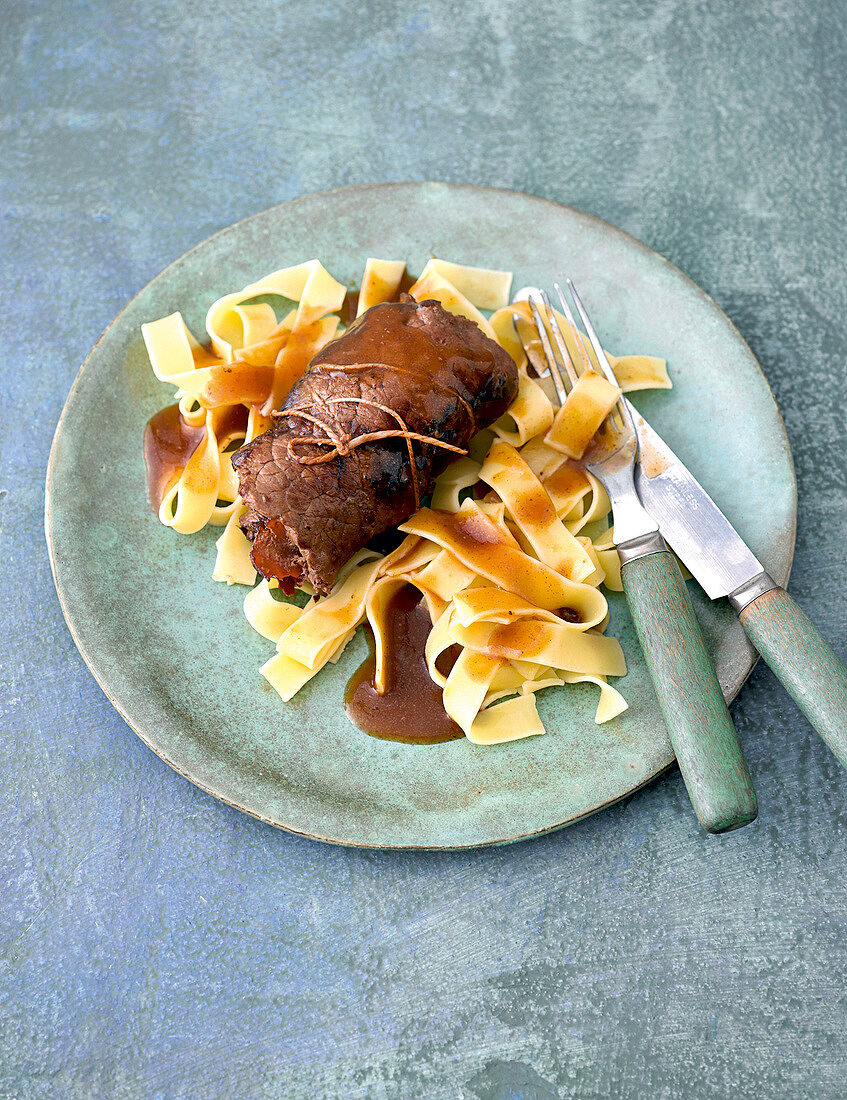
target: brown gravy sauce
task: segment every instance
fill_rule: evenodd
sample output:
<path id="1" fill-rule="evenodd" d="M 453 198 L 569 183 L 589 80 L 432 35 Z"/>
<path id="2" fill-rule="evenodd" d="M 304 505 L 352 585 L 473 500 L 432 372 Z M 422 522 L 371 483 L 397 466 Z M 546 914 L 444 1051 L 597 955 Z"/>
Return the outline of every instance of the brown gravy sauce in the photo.
<path id="1" fill-rule="evenodd" d="M 355 319 L 358 306 L 359 294 L 359 290 L 348 289 L 339 311 L 342 324 L 347 328 Z"/>
<path id="2" fill-rule="evenodd" d="M 215 424 L 216 436 L 219 444 L 228 439 L 234 438 L 245 434 L 248 426 L 249 410 L 245 405 L 237 404 L 223 410 L 223 412 L 216 415 Z"/>
<path id="3" fill-rule="evenodd" d="M 389 687 L 384 695 L 377 694 L 374 685 L 375 655 L 372 635 L 369 630 L 370 655 L 351 677 L 345 692 L 346 710 L 349 718 L 362 730 L 378 738 L 420 744 L 436 743 L 464 737 L 463 732 L 449 717 L 443 708 L 441 690 L 430 678 L 425 659 L 425 644 L 431 629 L 429 614 L 418 590 L 407 584 L 394 594 L 387 607 Z M 445 673 L 450 670 L 439 660 L 439 670 Z M 449 659 L 455 660 L 455 654 L 444 654 Z"/>
<path id="4" fill-rule="evenodd" d="M 359 302 L 360 290 L 348 289 L 339 311 L 342 324 L 347 328 L 355 320 Z M 400 301 L 416 281 L 416 277 L 411 274 L 405 269 L 396 291 L 389 301 Z"/>
<path id="5" fill-rule="evenodd" d="M 231 364 L 214 366 L 210 372 L 210 376 L 200 397 L 200 402 L 206 409 L 234 403 L 261 405 L 271 393 L 275 369 L 273 365 L 256 365 L 238 361 Z"/>
<path id="6" fill-rule="evenodd" d="M 195 427 L 190 425 L 181 417 L 178 403 L 158 411 L 148 422 L 145 429 L 143 445 L 148 501 L 156 514 L 169 488 L 181 473 L 206 435 L 205 422 Z M 215 423 L 215 430 L 219 443 L 245 433 L 248 421 L 248 410 L 241 404 L 222 411 Z"/>
<path id="7" fill-rule="evenodd" d="M 148 500 L 154 512 L 158 512 L 167 491 L 175 478 L 185 467 L 205 436 L 205 423 L 195 427 L 189 425 L 180 417 L 179 404 L 173 404 L 157 412 L 146 425 L 143 444 L 143 454 L 146 470 Z"/>

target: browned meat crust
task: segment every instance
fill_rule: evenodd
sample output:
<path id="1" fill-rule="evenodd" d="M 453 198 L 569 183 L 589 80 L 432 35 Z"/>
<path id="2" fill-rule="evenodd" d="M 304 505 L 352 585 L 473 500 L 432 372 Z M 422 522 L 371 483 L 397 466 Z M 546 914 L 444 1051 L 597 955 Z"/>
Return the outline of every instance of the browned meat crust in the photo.
<path id="1" fill-rule="evenodd" d="M 232 456 L 247 512 L 240 523 L 253 542 L 252 557 L 258 571 L 290 588 L 305 577 L 319 592 L 329 591 L 342 565 L 376 535 L 410 517 L 449 461 L 465 449 L 473 434 L 499 417 L 517 395 L 517 368 L 509 355 L 470 321 L 450 314 L 436 301 L 416 303 L 412 300 L 375 306 L 312 360 L 308 371 L 290 393 L 272 428 Z"/>

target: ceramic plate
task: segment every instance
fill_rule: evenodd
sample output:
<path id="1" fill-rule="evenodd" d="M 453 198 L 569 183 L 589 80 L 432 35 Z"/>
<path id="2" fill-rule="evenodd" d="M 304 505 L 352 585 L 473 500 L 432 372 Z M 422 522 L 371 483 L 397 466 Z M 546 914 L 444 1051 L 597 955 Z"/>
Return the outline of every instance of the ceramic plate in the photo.
<path id="1" fill-rule="evenodd" d="M 463 740 L 423 747 L 373 739 L 349 724 L 343 709 L 343 688 L 367 649 L 361 637 L 287 705 L 269 689 L 257 671 L 273 648 L 249 628 L 241 612 L 244 589 L 213 583 L 215 529 L 184 537 L 161 526 L 146 505 L 141 445 L 144 422 L 172 396 L 149 370 L 140 325 L 178 309 L 196 334 L 213 300 L 275 269 L 317 256 L 341 282 L 357 282 L 366 257 L 404 258 L 414 273 L 433 255 L 468 264 L 512 269 L 516 288 L 528 283 L 548 286 L 565 272 L 574 278 L 607 348 L 617 353 L 644 352 L 668 358 L 674 391 L 635 396 L 637 405 L 715 498 L 776 580 L 786 582 L 793 552 L 796 502 L 792 461 L 780 415 L 754 356 L 717 305 L 668 262 L 629 236 L 590 215 L 514 192 L 438 184 L 385 184 L 307 196 L 253 216 L 207 239 L 157 276 L 116 318 L 86 360 L 74 384 L 56 432 L 47 478 L 47 531 L 57 589 L 73 636 L 90 669 L 125 720 L 162 759 L 203 789 L 264 821 L 316 838 L 360 846 L 451 848 L 513 841 L 564 826 L 622 798 L 669 766 L 673 756 L 623 598 L 612 595 L 610 632 L 621 639 L 630 672 L 618 683 L 631 706 L 619 719 L 595 726 L 596 689 L 586 686 L 544 692 L 539 705 L 548 735 L 488 749 Z M 727 699 L 734 697 L 753 666 L 754 654 L 729 607 L 708 602 L 692 582 L 692 593 Z"/>

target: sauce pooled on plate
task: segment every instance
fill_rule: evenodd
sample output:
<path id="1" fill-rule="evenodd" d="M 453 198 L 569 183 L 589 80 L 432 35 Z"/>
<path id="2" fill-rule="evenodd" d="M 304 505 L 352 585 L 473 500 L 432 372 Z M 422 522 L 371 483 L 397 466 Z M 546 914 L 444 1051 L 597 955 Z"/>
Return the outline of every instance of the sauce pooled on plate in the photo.
<path id="1" fill-rule="evenodd" d="M 348 717 L 362 730 L 379 738 L 421 744 L 441 742 L 464 737 L 463 731 L 447 714 L 442 706 L 442 689 L 430 679 L 425 658 L 425 646 L 432 624 L 420 592 L 411 585 L 405 585 L 393 595 L 388 606 L 387 661 L 389 672 L 388 690 L 380 696 L 374 687 L 375 655 L 371 634 L 369 656 L 350 679 L 344 696 Z M 440 672 L 450 671 L 439 661 Z"/>

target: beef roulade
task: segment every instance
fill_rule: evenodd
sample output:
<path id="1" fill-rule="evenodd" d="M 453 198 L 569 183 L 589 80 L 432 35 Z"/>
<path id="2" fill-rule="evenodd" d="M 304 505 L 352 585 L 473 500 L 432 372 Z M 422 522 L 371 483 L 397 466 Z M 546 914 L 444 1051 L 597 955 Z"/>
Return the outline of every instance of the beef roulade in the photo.
<path id="1" fill-rule="evenodd" d="M 375 305 L 314 357 L 305 375 L 292 389 L 270 429 L 232 455 L 246 511 L 240 525 L 253 543 L 251 557 L 260 574 L 277 578 L 287 593 L 305 579 L 319 592 L 328 592 L 345 562 L 375 536 L 413 515 L 449 461 L 464 452 L 473 435 L 503 414 L 518 392 L 518 372 L 512 357 L 473 322 L 448 312 L 437 301 L 405 301 Z"/>

